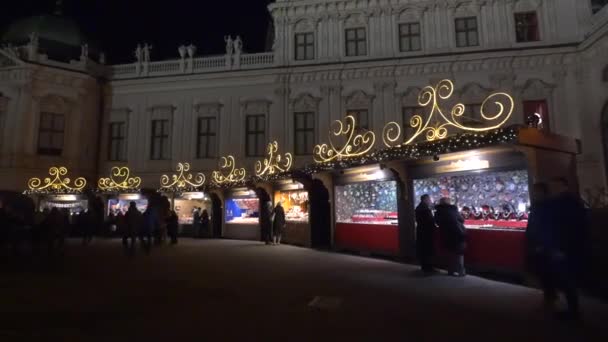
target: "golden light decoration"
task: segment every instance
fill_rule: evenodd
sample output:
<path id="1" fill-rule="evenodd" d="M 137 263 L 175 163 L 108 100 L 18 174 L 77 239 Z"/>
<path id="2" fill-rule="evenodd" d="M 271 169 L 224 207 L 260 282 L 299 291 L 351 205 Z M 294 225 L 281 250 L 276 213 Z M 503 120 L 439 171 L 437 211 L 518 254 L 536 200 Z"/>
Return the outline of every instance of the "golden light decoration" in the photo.
<path id="1" fill-rule="evenodd" d="M 419 93 L 418 104 L 422 107 L 431 107 L 425 120 L 421 114 L 415 114 L 410 121 L 410 126 L 416 131 L 401 144 L 399 143 L 402 133 L 400 124 L 393 122 L 388 123 L 383 129 L 383 142 L 388 147 L 411 144 L 419 137 L 424 134 L 427 141 L 441 140 L 448 136 L 448 128 L 453 127 L 462 131 L 475 132 L 484 132 L 496 129 L 504 125 L 510 118 L 514 110 L 515 104 L 512 96 L 503 92 L 497 92 L 490 95 L 484 100 L 480 108 L 480 112 L 483 122 L 487 124 L 483 127 L 472 127 L 460 122 L 459 118 L 466 112 L 466 106 L 460 102 L 453 106 L 447 115 L 439 103 L 452 97 L 454 90 L 454 85 L 452 81 L 444 79 L 435 86 L 427 86 Z M 490 104 L 495 105 L 496 113 L 488 115 L 486 112 Z"/>
<path id="2" fill-rule="evenodd" d="M 220 170 L 213 172 L 212 175 L 213 181 L 218 184 L 222 184 L 233 183 L 239 182 L 245 179 L 246 175 L 246 170 L 243 168 L 235 169 L 235 158 L 231 155 L 221 158 L 220 166 Z M 222 169 L 226 169 L 230 171 L 226 175 L 221 172 Z"/>
<path id="3" fill-rule="evenodd" d="M 61 193 L 68 192 L 66 193 L 80 192 L 84 189 L 87 183 L 85 179 L 81 177 L 74 180 L 73 185 L 71 185 L 71 179 L 67 177 L 61 178 L 67 175 L 68 171 L 67 167 L 51 167 L 49 170 L 50 177 L 44 178 L 44 181 L 39 178 L 32 178 L 28 180 L 28 187 L 31 192 L 42 193 L 50 193 L 54 192 Z"/>
<path id="4" fill-rule="evenodd" d="M 111 174 L 109 178 L 100 178 L 98 181 L 98 188 L 103 191 L 109 191 L 132 190 L 138 190 L 140 186 L 142 181 L 140 177 L 130 177 L 130 169 L 127 167 L 113 167 L 111 170 Z"/>
<path id="5" fill-rule="evenodd" d="M 190 163 L 178 163 L 176 170 L 178 174 L 173 174 L 172 176 L 164 175 L 161 178 L 161 189 L 175 189 L 180 190 L 189 188 L 197 188 L 203 186 L 206 180 L 205 175 L 201 173 L 197 173 L 194 175 L 191 173 L 186 173 L 190 171 Z"/>
<path id="6" fill-rule="evenodd" d="M 370 151 L 373 147 L 375 143 L 375 135 L 371 130 L 360 134 L 356 134 L 356 121 L 354 117 L 349 115 L 343 121 L 336 120 L 333 125 L 334 127 L 331 132 L 328 144 L 324 144 L 316 145 L 313 152 L 315 162 L 320 163 L 329 162 L 336 159 L 345 159 L 360 156 Z M 344 145 L 338 149 L 332 140 L 332 136 L 338 137 L 342 136 L 346 138 Z"/>
<path id="7" fill-rule="evenodd" d="M 293 162 L 293 158 L 291 153 L 285 153 L 284 158 L 279 154 L 277 154 L 278 150 L 278 141 L 274 141 L 269 143 L 267 147 L 268 158 L 267 158 L 262 161 L 257 161 L 255 166 L 255 170 L 256 176 L 260 177 L 273 175 L 273 174 L 282 172 L 286 172 L 290 170 Z"/>

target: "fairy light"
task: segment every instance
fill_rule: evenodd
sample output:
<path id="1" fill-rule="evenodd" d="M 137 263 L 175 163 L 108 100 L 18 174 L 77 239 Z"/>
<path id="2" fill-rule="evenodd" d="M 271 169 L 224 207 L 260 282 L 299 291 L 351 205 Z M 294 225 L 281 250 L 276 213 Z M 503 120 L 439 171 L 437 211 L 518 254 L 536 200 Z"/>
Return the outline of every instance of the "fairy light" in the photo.
<path id="1" fill-rule="evenodd" d="M 100 178 L 98 181 L 98 188 L 105 192 L 130 191 L 138 191 L 141 185 L 142 181 L 140 177 L 130 177 L 130 169 L 127 167 L 113 167 L 111 170 L 111 174 L 109 178 Z"/>
<path id="2" fill-rule="evenodd" d="M 287 172 L 291 169 L 293 161 L 292 153 L 285 153 L 283 157 L 279 154 L 277 154 L 278 150 L 278 141 L 274 141 L 268 144 L 267 149 L 268 158 L 263 159 L 263 161 L 257 161 L 255 165 L 255 172 L 256 176 L 261 178 L 281 173 Z"/>
<path id="3" fill-rule="evenodd" d="M 71 178 L 65 177 L 68 173 L 68 168 L 61 166 L 63 167 L 51 167 L 49 170 L 50 177 L 45 178 L 42 180 L 39 178 L 30 178 L 27 183 L 29 189 L 26 193 L 40 194 L 51 193 L 81 193 L 87 184 L 86 179 L 80 177 L 75 179 L 72 186 Z"/>
<path id="4" fill-rule="evenodd" d="M 235 159 L 231 154 L 225 157 L 221 157 L 220 170 L 216 171 L 212 173 L 213 182 L 218 185 L 238 183 L 244 180 L 246 176 L 246 170 L 243 168 L 235 168 Z M 225 175 L 221 170 L 230 170 Z"/>
<path id="5" fill-rule="evenodd" d="M 187 191 L 199 188 L 203 186 L 206 180 L 205 175 L 199 172 L 194 175 L 192 173 L 188 173 L 190 170 L 190 163 L 178 163 L 177 167 L 176 169 L 177 173 L 170 176 L 168 175 L 162 175 L 160 182 L 161 186 L 161 190 L 178 192 L 179 191 Z"/>
<path id="6" fill-rule="evenodd" d="M 375 134 L 371 131 L 367 131 L 361 134 L 356 134 L 356 121 L 354 117 L 349 114 L 344 121 L 336 120 L 333 125 L 334 127 L 329 137 L 329 143 L 316 145 L 313 152 L 315 163 L 327 163 L 336 160 L 342 160 L 362 156 L 369 152 L 373 147 L 375 143 Z M 332 140 L 332 137 L 345 137 L 346 141 L 342 147 L 338 149 Z"/>

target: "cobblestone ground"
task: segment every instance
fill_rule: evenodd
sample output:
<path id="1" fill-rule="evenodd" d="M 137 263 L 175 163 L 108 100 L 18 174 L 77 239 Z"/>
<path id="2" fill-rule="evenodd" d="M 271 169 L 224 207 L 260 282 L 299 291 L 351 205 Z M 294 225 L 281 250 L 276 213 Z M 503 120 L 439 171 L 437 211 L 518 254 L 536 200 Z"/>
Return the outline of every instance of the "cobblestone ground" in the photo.
<path id="1" fill-rule="evenodd" d="M 443 275 L 422 278 L 416 267 L 388 261 L 318 251 L 288 246 L 267 246 L 254 242 L 215 240 L 183 240 L 176 246 L 154 248 L 149 256 L 138 250 L 134 257 L 125 256 L 118 241 L 97 240 L 84 248 L 75 241 L 69 242 L 65 257 L 51 262 L 29 261 L 23 268 L 5 260 L 0 281 L 0 341 L 144 341 L 148 340 L 195 341 L 393 341 L 479 341 L 608 341 L 606 326 L 608 305 L 586 298 L 583 303 L 584 319 L 581 323 L 561 323 L 549 318 L 540 307 L 540 293 L 536 290 L 474 277 L 454 278 Z"/>

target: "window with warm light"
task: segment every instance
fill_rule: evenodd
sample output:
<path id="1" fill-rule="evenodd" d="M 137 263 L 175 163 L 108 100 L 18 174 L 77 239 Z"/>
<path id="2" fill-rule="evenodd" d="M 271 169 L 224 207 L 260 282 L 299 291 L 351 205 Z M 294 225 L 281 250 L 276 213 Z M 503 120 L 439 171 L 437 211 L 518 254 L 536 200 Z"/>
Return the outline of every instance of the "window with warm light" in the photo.
<path id="1" fill-rule="evenodd" d="M 525 122 L 532 116 L 537 116 L 539 119 L 539 128 L 545 131 L 550 131 L 550 118 L 548 110 L 548 106 L 547 101 L 543 99 L 544 100 L 529 100 L 523 102 L 524 122 Z"/>
<path id="2" fill-rule="evenodd" d="M 539 26 L 536 12 L 527 12 L 523 13 L 515 13 L 515 26 L 516 40 L 518 43 L 523 42 L 532 42 L 540 40 Z"/>
<path id="3" fill-rule="evenodd" d="M 466 47 L 479 46 L 479 38 L 477 18 L 475 17 L 468 17 L 464 18 L 459 18 L 455 19 L 456 43 L 457 47 Z"/>
<path id="4" fill-rule="evenodd" d="M 57 156 L 62 154 L 64 142 L 65 118 L 63 114 L 43 112 L 40 116 L 38 143 L 38 153 L 42 155 L 50 155 Z"/>
<path id="5" fill-rule="evenodd" d="M 126 122 L 112 122 L 109 126 L 109 142 L 108 159 L 111 161 L 126 161 Z"/>

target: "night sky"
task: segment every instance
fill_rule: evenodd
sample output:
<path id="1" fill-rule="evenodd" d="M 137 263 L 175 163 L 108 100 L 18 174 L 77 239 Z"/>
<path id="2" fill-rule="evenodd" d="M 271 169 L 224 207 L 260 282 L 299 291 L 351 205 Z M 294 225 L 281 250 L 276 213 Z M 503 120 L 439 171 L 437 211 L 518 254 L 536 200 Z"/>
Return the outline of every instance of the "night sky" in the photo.
<path id="1" fill-rule="evenodd" d="M 191 43 L 197 46 L 197 55 L 220 54 L 224 52 L 224 42 L 223 38 L 224 34 L 240 35 L 244 42 L 244 50 L 248 52 L 264 52 L 267 32 L 270 21 L 267 6 L 273 0 L 179 0 L 165 1 L 160 5 L 148 0 L 63 0 L 63 15 L 74 19 L 93 43 L 97 42 L 105 52 L 110 63 L 133 62 L 133 52 L 138 42 L 146 42 L 153 45 L 152 60 L 178 58 L 177 47 L 182 44 L 187 45 Z M 0 27 L 1 33 L 15 19 L 32 15 L 53 13 L 56 0 L 15 0 L 2 2 L 0 13 Z"/>

